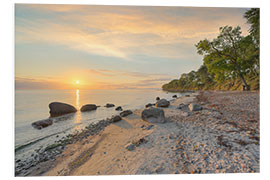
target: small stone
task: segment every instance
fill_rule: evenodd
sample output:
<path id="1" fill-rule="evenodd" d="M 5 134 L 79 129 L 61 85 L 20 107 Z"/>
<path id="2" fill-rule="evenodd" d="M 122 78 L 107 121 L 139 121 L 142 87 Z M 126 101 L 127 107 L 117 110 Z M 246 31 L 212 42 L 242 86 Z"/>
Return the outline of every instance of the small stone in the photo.
<path id="1" fill-rule="evenodd" d="M 145 105 L 145 109 L 146 108 L 153 106 L 154 104 L 149 103 Z"/>
<path id="2" fill-rule="evenodd" d="M 202 110 L 202 107 L 200 105 L 193 103 L 192 102 L 189 106 L 190 111 L 197 111 Z"/>
<path id="3" fill-rule="evenodd" d="M 150 125 L 146 127 L 145 126 L 145 130 L 149 130 L 153 128 L 154 126 L 155 125 Z"/>
<path id="4" fill-rule="evenodd" d="M 126 110 L 120 113 L 121 118 L 122 117 L 125 117 L 133 113 L 131 110 Z"/>
<path id="5" fill-rule="evenodd" d="M 131 143 L 130 143 L 126 145 L 125 148 L 130 151 L 134 150 L 135 149 L 135 145 Z"/>
<path id="6" fill-rule="evenodd" d="M 123 110 L 121 106 L 117 106 L 119 107 L 115 108 L 116 111 L 122 111 Z"/>
<path id="7" fill-rule="evenodd" d="M 115 116 L 113 116 L 111 120 L 113 122 L 117 122 L 123 119 L 118 115 Z"/>
<path id="8" fill-rule="evenodd" d="M 116 106 L 113 104 L 108 103 L 104 106 L 108 108 Z"/>

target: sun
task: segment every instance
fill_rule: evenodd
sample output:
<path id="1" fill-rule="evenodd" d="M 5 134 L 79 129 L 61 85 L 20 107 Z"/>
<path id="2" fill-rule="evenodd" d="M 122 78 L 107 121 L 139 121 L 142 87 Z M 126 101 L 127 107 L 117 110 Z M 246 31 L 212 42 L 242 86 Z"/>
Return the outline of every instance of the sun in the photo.
<path id="1" fill-rule="evenodd" d="M 80 81 L 78 80 L 75 81 L 76 84 L 80 84 Z"/>

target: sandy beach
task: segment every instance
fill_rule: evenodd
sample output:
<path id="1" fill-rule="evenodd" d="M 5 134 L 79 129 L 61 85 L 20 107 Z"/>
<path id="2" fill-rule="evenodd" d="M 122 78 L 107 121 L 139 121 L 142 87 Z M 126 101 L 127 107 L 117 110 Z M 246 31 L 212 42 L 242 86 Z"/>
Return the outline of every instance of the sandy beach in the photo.
<path id="1" fill-rule="evenodd" d="M 141 119 L 141 113 L 143 109 L 135 111 L 130 115 L 117 122 L 109 124 L 104 122 L 100 132 L 91 135 L 91 129 L 85 131 L 86 136 L 80 136 L 74 141 L 69 143 L 55 156 L 28 169 L 25 175 L 30 176 L 35 176 L 92 175 L 113 175 L 136 174 L 171 174 L 194 173 L 245 173 L 260 172 L 259 162 L 260 164 L 259 141 L 260 136 L 259 121 L 259 92 L 225 92 L 217 91 L 208 92 L 207 91 L 193 93 L 188 97 L 183 97 L 173 100 L 168 108 L 161 108 L 165 111 L 166 123 L 149 123 Z M 198 103 L 203 109 L 199 111 L 190 112 L 187 106 L 191 103 Z M 129 144 L 133 144 L 132 148 L 128 148 Z M 178 109 L 181 103 L 182 109 Z"/>

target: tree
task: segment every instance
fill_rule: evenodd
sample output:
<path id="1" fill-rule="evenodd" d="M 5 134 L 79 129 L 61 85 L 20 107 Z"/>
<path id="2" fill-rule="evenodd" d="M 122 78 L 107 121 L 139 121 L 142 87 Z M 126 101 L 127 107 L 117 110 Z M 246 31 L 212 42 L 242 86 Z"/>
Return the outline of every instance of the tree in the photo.
<path id="1" fill-rule="evenodd" d="M 250 34 L 254 37 L 255 40 L 257 45 L 259 46 L 260 40 L 260 9 L 258 8 L 252 8 L 246 12 L 245 13 L 244 17 L 247 19 L 247 24 L 248 22 L 251 26 L 249 30 Z"/>
<path id="2" fill-rule="evenodd" d="M 243 83 L 247 87 L 249 87 L 245 79 L 246 69 L 251 65 L 249 62 L 251 57 L 246 54 L 250 53 L 248 51 L 251 47 L 253 43 L 250 43 L 248 38 L 241 36 L 241 28 L 238 26 L 234 28 L 230 26 L 220 27 L 220 34 L 214 40 L 210 41 L 206 39 L 201 41 L 195 45 L 197 48 L 197 53 L 204 56 L 203 60 L 208 69 L 210 73 L 214 73 L 217 80 L 220 81 L 231 78 L 240 77 Z"/>
<path id="3" fill-rule="evenodd" d="M 253 67 L 251 70 L 252 73 L 257 76 L 259 75 L 259 66 L 260 68 L 259 61 L 259 57 L 260 39 L 260 9 L 258 8 L 251 8 L 251 9 L 246 12 L 245 12 L 244 16 L 247 20 L 247 24 L 248 22 L 251 26 L 249 30 L 250 34 L 251 37 L 255 44 L 255 49 L 254 47 L 252 51 L 253 53 L 252 58 L 254 59 L 253 63 Z"/>

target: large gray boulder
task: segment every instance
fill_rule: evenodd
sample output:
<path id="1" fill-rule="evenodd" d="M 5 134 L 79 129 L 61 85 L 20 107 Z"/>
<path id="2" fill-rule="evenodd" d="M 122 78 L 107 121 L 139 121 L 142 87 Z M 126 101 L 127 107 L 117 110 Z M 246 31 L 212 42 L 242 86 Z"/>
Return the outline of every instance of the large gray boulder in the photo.
<path id="1" fill-rule="evenodd" d="M 157 107 L 167 107 L 171 104 L 170 103 L 169 101 L 165 99 L 160 99 L 162 100 L 157 101 L 155 105 Z"/>
<path id="2" fill-rule="evenodd" d="M 122 117 L 125 117 L 133 113 L 131 110 L 126 110 L 120 113 L 121 118 Z"/>
<path id="3" fill-rule="evenodd" d="M 97 106 L 94 104 L 85 104 L 87 105 L 83 105 L 80 110 L 81 112 L 92 111 L 97 109 Z"/>
<path id="4" fill-rule="evenodd" d="M 73 113 L 77 111 L 77 109 L 71 105 L 65 103 L 57 102 L 53 102 L 49 104 L 50 114 L 51 117 L 61 116 L 62 115 L 70 113 Z"/>
<path id="5" fill-rule="evenodd" d="M 189 106 L 189 110 L 192 111 L 197 111 L 202 110 L 202 107 L 200 105 L 193 103 L 192 102 Z"/>
<path id="6" fill-rule="evenodd" d="M 33 123 L 32 124 L 33 127 L 37 129 L 41 129 L 49 126 L 53 124 L 53 121 L 51 119 L 47 119 L 45 120 L 40 120 Z"/>
<path id="7" fill-rule="evenodd" d="M 164 111 L 162 109 L 156 108 L 150 107 L 152 108 L 146 109 L 144 109 L 141 115 L 141 118 L 146 121 L 152 123 L 164 123 L 166 121 L 165 118 Z"/>

